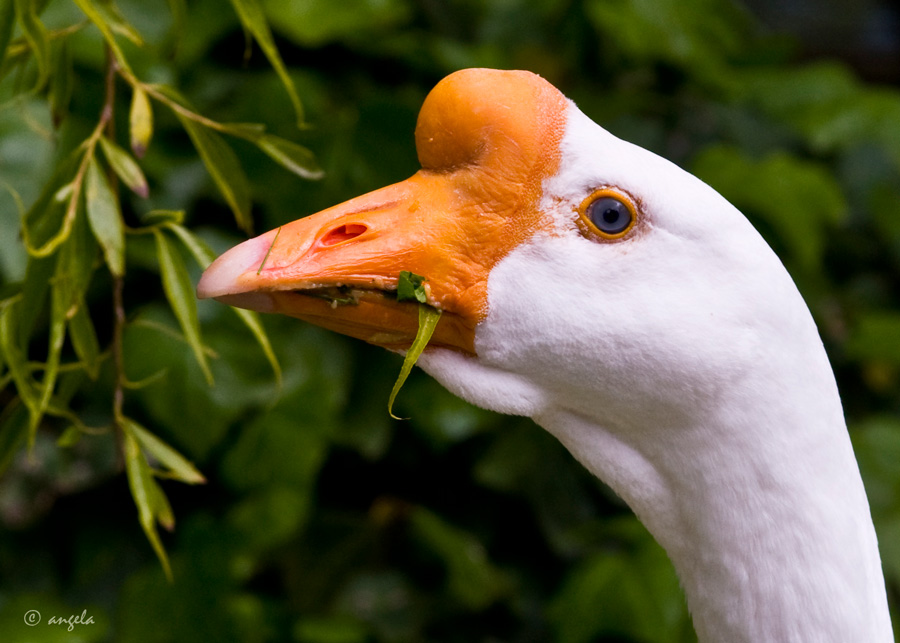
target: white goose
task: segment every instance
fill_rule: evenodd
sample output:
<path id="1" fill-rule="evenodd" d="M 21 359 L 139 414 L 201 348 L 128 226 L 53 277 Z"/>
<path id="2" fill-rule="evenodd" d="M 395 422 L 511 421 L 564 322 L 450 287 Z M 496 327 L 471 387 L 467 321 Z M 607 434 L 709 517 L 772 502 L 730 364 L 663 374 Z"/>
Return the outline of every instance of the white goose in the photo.
<path id="1" fill-rule="evenodd" d="M 868 503 L 848 437 L 832 371 L 810 313 L 782 264 L 741 213 L 707 185 L 664 159 L 617 138 L 592 122 L 554 87 L 527 71 L 463 70 L 445 78 L 428 96 L 419 115 L 415 141 L 423 169 L 407 180 L 360 197 L 242 243 L 219 258 L 202 276 L 198 294 L 237 306 L 292 315 L 391 349 L 407 349 L 417 329 L 416 307 L 387 296 L 402 269 L 428 277 L 428 302 L 444 312 L 431 344 L 418 364 L 451 391 L 482 408 L 534 418 L 629 504 L 669 554 L 680 576 L 700 640 L 717 642 L 810 641 L 877 643 L 893 640 L 880 559 Z"/>

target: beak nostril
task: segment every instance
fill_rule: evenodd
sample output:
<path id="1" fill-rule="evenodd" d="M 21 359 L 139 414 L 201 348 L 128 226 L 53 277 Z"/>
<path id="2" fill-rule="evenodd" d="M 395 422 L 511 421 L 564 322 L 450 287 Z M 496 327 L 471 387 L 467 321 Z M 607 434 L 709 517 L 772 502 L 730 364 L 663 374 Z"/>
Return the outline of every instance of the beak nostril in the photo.
<path id="1" fill-rule="evenodd" d="M 359 236 L 367 231 L 368 227 L 363 224 L 352 223 L 341 225 L 327 233 L 318 242 L 324 246 L 332 246 L 349 240 Z"/>

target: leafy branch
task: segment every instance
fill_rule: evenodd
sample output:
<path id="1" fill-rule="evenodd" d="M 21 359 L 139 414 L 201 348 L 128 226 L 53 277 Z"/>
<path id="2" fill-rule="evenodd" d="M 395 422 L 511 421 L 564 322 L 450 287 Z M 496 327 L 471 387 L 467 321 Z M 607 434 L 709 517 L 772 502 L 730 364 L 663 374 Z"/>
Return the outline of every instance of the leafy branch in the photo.
<path id="1" fill-rule="evenodd" d="M 101 33 L 106 51 L 103 106 L 89 135 L 61 160 L 39 196 L 27 210 L 12 186 L 6 186 L 21 208 L 21 238 L 28 257 L 24 279 L 0 290 L 0 391 L 8 401 L 0 413 L 0 474 L 25 441 L 32 450 L 39 429 L 62 428 L 56 445 L 69 448 L 85 436 L 100 438 L 113 434 L 143 530 L 169 578 L 172 572 L 156 527 L 174 528 L 174 513 L 157 478 L 171 479 L 195 485 L 205 479 L 189 461 L 125 412 L 126 393 L 164 377 L 165 370 L 139 382 L 128 381 L 123 333 L 129 324 L 124 295 L 127 285 L 127 238 L 142 235 L 153 235 L 163 291 L 182 332 L 172 334 L 188 344 L 208 383 L 213 384 L 209 349 L 203 344 L 194 290 L 182 254 L 183 249 L 204 269 L 214 258 L 210 248 L 185 225 L 183 210 L 158 210 L 147 213 L 138 228 L 126 224 L 118 185 L 124 185 L 141 200 L 149 196 L 149 184 L 139 162 L 151 145 L 154 129 L 153 102 L 163 105 L 177 117 L 241 229 L 251 232 L 250 185 L 239 159 L 222 134 L 246 140 L 294 174 L 311 180 L 322 175 L 311 152 L 300 144 L 266 133 L 263 124 L 218 122 L 203 115 L 172 86 L 145 82 L 136 75 L 116 37 L 123 37 L 138 47 L 147 46 L 140 35 L 124 18 L 113 1 L 72 0 L 87 19 L 49 31 L 39 19 L 43 3 L 37 0 L 0 1 L 0 80 L 18 69 L 16 97 L 40 96 L 50 105 L 56 127 L 64 118 L 73 73 L 67 40 L 91 25 Z M 60 390 L 60 375 L 81 375 L 96 382 L 104 364 L 113 370 L 109 426 L 89 427 L 69 405 L 76 390 Z M 245 31 L 254 37 L 282 80 L 296 113 L 298 125 L 303 125 L 302 103 L 280 57 L 258 0 L 231 0 Z M 96 268 L 105 265 L 111 276 L 112 329 L 109 348 L 102 349 L 88 304 L 88 287 L 94 282 Z M 127 123 L 130 152 L 116 142 L 116 87 L 120 78 L 132 91 Z M 250 311 L 234 311 L 256 339 L 280 383 L 280 368 L 259 319 Z M 46 357 L 42 362 L 29 359 L 35 322 L 48 310 Z M 187 9 L 184 0 L 169 0 L 178 34 Z M 63 361 L 63 350 L 67 337 L 77 360 Z"/>

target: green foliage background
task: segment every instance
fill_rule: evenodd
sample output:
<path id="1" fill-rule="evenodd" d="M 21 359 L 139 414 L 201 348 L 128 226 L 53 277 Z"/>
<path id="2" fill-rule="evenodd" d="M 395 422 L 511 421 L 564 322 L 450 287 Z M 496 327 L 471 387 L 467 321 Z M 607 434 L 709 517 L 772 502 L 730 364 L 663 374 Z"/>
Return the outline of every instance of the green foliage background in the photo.
<path id="1" fill-rule="evenodd" d="M 400 358 L 290 319 L 239 317 L 224 306 L 188 297 L 211 247 L 217 253 L 262 231 L 410 175 L 417 167 L 412 135 L 419 105 L 430 88 L 449 71 L 472 66 L 531 69 L 545 76 L 611 132 L 669 157 L 713 185 L 747 214 L 781 256 L 813 310 L 834 366 L 875 519 L 897 628 L 900 602 L 900 92 L 864 84 L 838 62 L 795 63 L 787 38 L 767 32 L 730 0 L 347 0 L 167 0 L 0 0 L 0 257 L 0 641 L 297 641 L 307 643 L 434 641 L 694 641 L 674 571 L 665 556 L 623 504 L 532 422 L 490 414 L 464 404 L 415 371 L 394 407 L 409 422 L 392 421 L 385 407 Z M 23 241 L 38 246 L 60 230 L 68 207 L 75 211 L 71 234 L 46 258 L 29 257 Z M 94 622 L 69 631 L 46 620 L 85 612 Z M 122 57 L 110 96 L 108 56 Z M 152 139 L 145 107 L 132 105 L 142 91 L 152 107 Z M 22 616 L 39 609 L 45 622 L 29 628 Z M 83 172 L 83 197 L 64 186 Z"/>

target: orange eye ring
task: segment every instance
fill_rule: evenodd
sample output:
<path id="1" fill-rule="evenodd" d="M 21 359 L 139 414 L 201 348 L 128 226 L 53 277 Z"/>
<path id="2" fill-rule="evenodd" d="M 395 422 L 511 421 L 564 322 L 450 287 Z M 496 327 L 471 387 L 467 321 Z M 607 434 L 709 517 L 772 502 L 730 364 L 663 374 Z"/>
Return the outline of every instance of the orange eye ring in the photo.
<path id="1" fill-rule="evenodd" d="M 638 208 L 633 199 L 622 192 L 612 188 L 601 188 L 596 190 L 581 203 L 578 208 L 579 218 L 577 222 L 583 233 L 597 237 L 605 241 L 615 241 L 627 236 L 635 226 L 638 220 Z"/>

